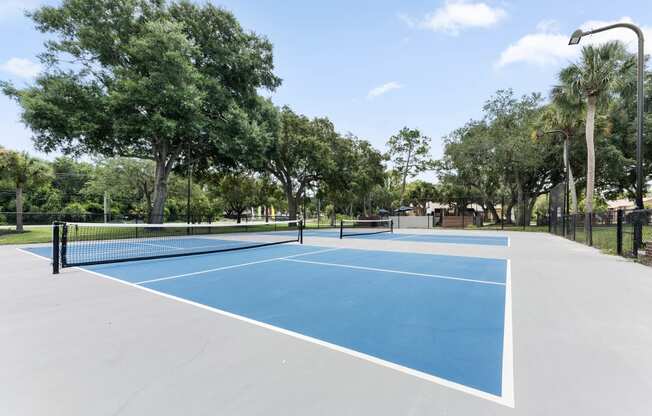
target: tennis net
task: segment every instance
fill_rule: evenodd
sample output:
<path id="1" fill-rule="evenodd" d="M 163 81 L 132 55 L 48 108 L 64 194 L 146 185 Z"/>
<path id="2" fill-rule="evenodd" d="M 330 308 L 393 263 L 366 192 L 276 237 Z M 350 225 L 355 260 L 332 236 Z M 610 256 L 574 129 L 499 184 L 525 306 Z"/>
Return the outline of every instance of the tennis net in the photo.
<path id="1" fill-rule="evenodd" d="M 386 220 L 342 220 L 340 223 L 340 239 L 346 237 L 387 233 L 393 233 L 393 222 L 390 218 Z"/>
<path id="2" fill-rule="evenodd" d="M 242 224 L 135 224 L 53 223 L 53 273 L 58 273 L 60 268 L 172 257 L 222 252 L 295 242 L 303 243 L 302 221 L 294 221 L 246 223 Z"/>

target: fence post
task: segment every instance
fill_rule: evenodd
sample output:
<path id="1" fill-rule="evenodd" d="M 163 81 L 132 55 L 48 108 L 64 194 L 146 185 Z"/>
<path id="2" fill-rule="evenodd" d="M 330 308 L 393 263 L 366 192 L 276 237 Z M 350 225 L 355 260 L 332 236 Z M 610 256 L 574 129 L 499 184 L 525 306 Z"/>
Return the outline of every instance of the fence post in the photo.
<path id="1" fill-rule="evenodd" d="M 59 274 L 60 248 L 59 243 L 60 245 L 59 236 L 59 223 L 54 222 L 52 228 L 52 241 L 53 247 L 52 254 L 52 258 L 53 274 Z"/>
<path id="2" fill-rule="evenodd" d="M 624 217 L 622 209 L 618 209 L 617 214 L 617 249 L 617 254 L 622 256 L 623 252 L 623 217 Z"/>
<path id="3" fill-rule="evenodd" d="M 630 214 L 632 219 L 633 225 L 633 256 L 638 258 L 638 253 L 642 245 L 643 218 L 643 211 L 635 210 Z"/>

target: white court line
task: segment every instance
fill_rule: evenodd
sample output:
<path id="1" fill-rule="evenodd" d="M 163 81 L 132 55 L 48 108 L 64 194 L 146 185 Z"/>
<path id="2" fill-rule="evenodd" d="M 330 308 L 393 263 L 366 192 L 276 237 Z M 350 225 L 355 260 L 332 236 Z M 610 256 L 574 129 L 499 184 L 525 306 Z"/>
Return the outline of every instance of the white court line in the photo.
<path id="1" fill-rule="evenodd" d="M 482 284 L 502 286 L 505 286 L 505 283 L 487 281 L 463 278 L 441 275 L 410 272 L 397 270 L 374 268 L 368 267 L 334 263 L 319 262 L 306 260 L 299 260 L 287 257 L 289 258 L 281 258 L 278 260 L 302 263 L 320 265 L 335 267 L 346 268 L 369 271 L 373 271 L 399 274 L 434 278 L 446 280 L 451 280 L 468 282 Z"/>
<path id="2" fill-rule="evenodd" d="M 503 396 L 499 396 L 423 372 L 350 349 L 318 339 L 252 319 L 186 299 L 158 291 L 153 289 L 80 267 L 74 267 L 74 269 L 105 279 L 136 288 L 166 298 L 190 305 L 224 316 L 278 333 L 320 346 L 405 374 L 480 398 L 514 409 L 513 386 L 513 360 L 512 354 L 503 358 L 503 377 L 502 392 Z M 505 323 L 509 323 L 509 329 L 504 327 L 506 340 L 509 336 L 509 343 L 503 352 L 512 350 L 511 335 L 511 271 L 508 267 L 508 284 L 506 292 L 506 313 Z M 35 256 L 42 259 L 47 260 L 47 258 L 31 252 L 18 248 L 18 250 Z M 328 251 L 338 250 L 342 248 L 336 248 Z M 504 376 L 512 376 L 506 380 Z"/>
<path id="3" fill-rule="evenodd" d="M 270 262 L 283 260 L 306 255 L 315 254 L 338 250 L 341 248 L 334 248 L 330 249 L 320 250 L 287 256 L 268 259 L 245 263 L 243 263 L 216 268 L 176 275 L 136 282 L 133 284 L 139 285 L 156 282 L 170 280 L 185 277 L 195 276 L 213 272 L 237 268 Z"/>
<path id="4" fill-rule="evenodd" d="M 388 240 L 398 240 L 406 238 L 414 237 L 416 235 L 412 234 L 408 234 L 403 236 L 391 238 Z M 397 235 L 400 235 L 398 232 Z"/>
<path id="5" fill-rule="evenodd" d="M 32 252 L 22 248 L 16 248 L 17 250 L 22 252 L 39 258 L 45 260 L 52 261 L 52 258 L 50 257 L 46 257 Z"/>
<path id="6" fill-rule="evenodd" d="M 506 405 L 513 408 L 515 407 L 514 390 L 514 372 L 513 341 L 512 310 L 511 272 L 511 260 L 507 260 L 504 319 L 503 359 L 503 363 L 501 381 L 502 379 L 501 393 Z"/>

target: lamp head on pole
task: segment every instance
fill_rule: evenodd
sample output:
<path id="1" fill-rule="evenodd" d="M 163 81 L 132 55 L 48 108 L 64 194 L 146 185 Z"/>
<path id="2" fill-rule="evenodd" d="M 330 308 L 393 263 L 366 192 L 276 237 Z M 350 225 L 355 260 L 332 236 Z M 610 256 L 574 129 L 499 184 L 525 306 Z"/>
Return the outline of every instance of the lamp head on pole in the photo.
<path id="1" fill-rule="evenodd" d="M 571 36 L 569 40 L 569 45 L 578 45 L 584 33 L 581 29 L 577 29 L 579 30 L 574 31 Z"/>

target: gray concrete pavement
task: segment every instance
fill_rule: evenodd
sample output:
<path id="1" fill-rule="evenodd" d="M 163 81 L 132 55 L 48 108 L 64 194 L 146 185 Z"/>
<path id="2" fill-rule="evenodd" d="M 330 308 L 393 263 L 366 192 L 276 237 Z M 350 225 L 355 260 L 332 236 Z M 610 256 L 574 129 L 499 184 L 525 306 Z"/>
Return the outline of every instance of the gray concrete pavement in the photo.
<path id="1" fill-rule="evenodd" d="M 455 245 L 426 244 L 403 241 L 344 240 L 307 238 L 305 243 L 314 245 L 504 258 L 511 259 L 513 316 L 515 408 L 511 408 L 260 327 L 74 269 L 65 270 L 57 279 L 51 276 L 48 262 L 5 245 L 0 253 L 0 415 L 338 415 L 650 415 L 652 399 L 652 269 L 546 234 L 512 232 L 510 248 Z M 499 232 L 480 232 L 484 235 L 506 235 Z"/>

